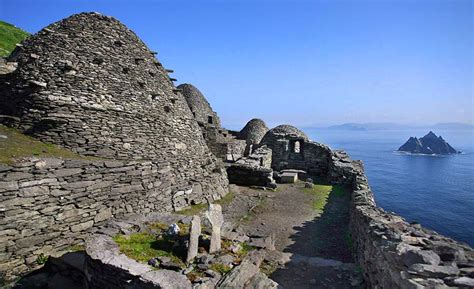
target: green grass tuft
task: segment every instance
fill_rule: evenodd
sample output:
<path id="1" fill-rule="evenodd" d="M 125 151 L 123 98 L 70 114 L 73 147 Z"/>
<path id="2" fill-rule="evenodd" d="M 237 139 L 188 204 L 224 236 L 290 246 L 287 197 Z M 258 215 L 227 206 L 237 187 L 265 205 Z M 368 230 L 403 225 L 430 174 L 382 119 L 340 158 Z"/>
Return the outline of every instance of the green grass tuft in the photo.
<path id="1" fill-rule="evenodd" d="M 44 143 L 21 133 L 14 129 L 1 125 L 0 126 L 0 135 L 7 137 L 0 137 L 0 163 L 13 164 L 17 158 L 26 157 L 54 157 L 68 159 L 96 159 L 89 157 L 83 157 L 71 151 L 52 144 Z"/>
<path id="2" fill-rule="evenodd" d="M 198 215 L 208 208 L 208 207 L 207 203 L 202 203 L 200 204 L 196 204 L 188 207 L 175 213 L 188 216 Z M 231 191 L 219 200 L 215 201 L 214 204 L 218 204 L 222 206 L 226 205 L 232 202 L 234 195 Z"/>
<path id="3" fill-rule="evenodd" d="M 26 32 L 6 22 L 0 21 L 0 57 L 5 57 L 9 55 L 15 48 L 16 44 L 20 42 L 30 35 Z"/>
<path id="4" fill-rule="evenodd" d="M 245 242 L 240 244 L 241 245 L 241 249 L 237 252 L 237 255 L 240 257 L 246 256 L 249 252 L 256 249 L 256 247 L 252 246 Z"/>
<path id="5" fill-rule="evenodd" d="M 37 256 L 36 262 L 38 265 L 42 265 L 46 263 L 48 261 L 49 257 L 48 255 L 44 255 L 42 252 L 41 254 Z"/>
<path id="6" fill-rule="evenodd" d="M 219 200 L 218 200 L 213 203 L 218 204 L 220 204 L 222 206 L 230 204 L 234 198 L 234 194 L 232 192 L 228 192 L 224 197 Z"/>
<path id="7" fill-rule="evenodd" d="M 215 263 L 211 265 L 210 264 L 210 269 L 214 271 L 218 272 L 223 275 L 227 273 L 231 270 L 231 267 L 220 263 Z"/>
<path id="8" fill-rule="evenodd" d="M 208 207 L 208 205 L 204 203 L 202 204 L 196 204 L 179 211 L 176 211 L 177 215 L 178 214 L 189 216 L 198 215 Z"/>
<path id="9" fill-rule="evenodd" d="M 184 266 L 184 264 L 180 258 L 173 253 L 173 242 L 162 238 L 157 238 L 153 235 L 148 233 L 136 233 L 128 235 L 118 235 L 114 237 L 114 240 L 118 245 L 121 252 L 130 258 L 140 262 L 147 263 L 150 259 L 162 256 L 170 257 L 173 261 Z"/>
<path id="10" fill-rule="evenodd" d="M 333 186 L 329 185 L 322 185 L 316 184 L 311 188 L 303 188 L 304 192 L 315 195 L 315 198 L 313 202 L 313 207 L 314 209 L 319 211 L 323 211 L 328 199 L 329 195 L 333 188 Z"/>
<path id="11" fill-rule="evenodd" d="M 313 188 L 304 188 L 303 191 L 310 194 L 313 194 L 315 197 L 313 204 L 314 209 L 322 212 L 327 203 L 328 199 L 331 194 L 337 197 L 342 197 L 346 194 L 346 190 L 342 187 L 337 185 L 332 185 L 314 184 Z"/>

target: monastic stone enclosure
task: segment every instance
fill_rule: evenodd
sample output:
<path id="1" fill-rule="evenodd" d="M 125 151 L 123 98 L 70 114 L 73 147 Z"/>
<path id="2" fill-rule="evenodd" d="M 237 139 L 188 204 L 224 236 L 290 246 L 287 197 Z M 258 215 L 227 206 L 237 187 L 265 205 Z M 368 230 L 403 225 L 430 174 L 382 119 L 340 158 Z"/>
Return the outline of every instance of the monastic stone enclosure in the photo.
<path id="1" fill-rule="evenodd" d="M 246 146 L 245 142 L 236 138 L 236 136 L 229 131 L 221 127 L 220 119 L 214 111 L 213 111 L 211 106 L 202 93 L 194 86 L 190 84 L 182 84 L 177 87 L 182 92 L 194 117 L 201 128 L 202 134 L 211 152 L 219 159 L 226 162 L 233 162 L 244 156 Z"/>
<path id="2" fill-rule="evenodd" d="M 18 61 L 18 69 L 13 73 L 6 75 L 0 83 L 0 108 L 1 122 L 14 127 L 43 141 L 57 144 L 84 155 L 121 159 L 156 160 L 169 162 L 177 181 L 184 185 L 208 175 L 214 175 L 216 181 L 225 178 L 225 174 L 216 163 L 215 157 L 210 153 L 184 98 L 174 87 L 166 70 L 147 47 L 135 34 L 114 18 L 94 13 L 81 13 L 50 25 L 24 41 L 10 56 L 9 61 Z"/>
<path id="3" fill-rule="evenodd" d="M 356 259 L 362 270 L 367 284 L 373 288 L 441 288 L 452 287 L 469 288 L 473 285 L 474 251 L 470 247 L 423 228 L 417 224 L 409 224 L 401 217 L 377 207 L 361 161 L 353 161 L 344 151 L 334 151 L 322 144 L 311 141 L 301 130 L 289 125 L 278 126 L 268 131 L 264 121 L 252 119 L 239 134 L 222 128 L 219 119 L 200 91 L 188 83 L 175 88 L 168 72 L 139 38 L 116 19 L 95 13 L 81 13 L 50 25 L 22 42 L 8 58 L 10 68 L 0 76 L 0 122 L 45 142 L 59 145 L 79 153 L 78 159 L 42 158 L 17 159 L 14 164 L 0 164 L 0 279 L 11 280 L 38 267 L 38 256 L 58 254 L 79 243 L 92 233 L 117 233 L 105 230 L 104 224 L 132 214 L 140 216 L 182 209 L 190 205 L 217 200 L 226 194 L 229 180 L 236 184 L 275 187 L 273 173 L 288 170 L 326 179 L 329 183 L 347 186 L 351 192 L 351 234 Z M 90 246 L 89 268 L 96 272 L 93 282 L 115 288 L 114 279 L 126 288 L 144 283 L 159 279 L 172 287 L 175 274 L 164 272 L 156 273 L 139 264 L 130 268 L 134 272 L 121 274 L 121 258 L 116 246 L 103 238 Z M 218 286 L 225 288 L 243 287 L 238 276 L 245 275 L 257 286 L 263 277 L 256 273 L 259 266 L 241 259 L 241 264 L 228 274 Z M 104 257 L 102 248 L 114 253 Z M 181 278 L 186 289 L 190 282 Z M 223 225 L 218 217 L 216 224 Z"/>
<path id="4" fill-rule="evenodd" d="M 257 146 L 260 142 L 269 129 L 263 120 L 255 118 L 249 121 L 239 133 L 238 135 L 239 139 L 245 140 L 247 144 L 246 150 L 246 154 L 251 154 L 255 146 Z"/>
<path id="5" fill-rule="evenodd" d="M 189 107 L 194 117 L 200 126 L 211 126 L 219 128 L 221 127 L 220 119 L 217 115 L 212 109 L 209 103 L 204 96 L 196 87 L 191 84 L 186 83 L 184 84 L 180 84 L 178 87 L 182 92 Z"/>
<path id="6" fill-rule="evenodd" d="M 317 176 L 326 177 L 328 172 L 328 167 L 330 162 L 331 152 L 330 148 L 324 145 L 310 141 L 304 132 L 290 125 L 280 125 L 268 131 L 260 142 L 260 146 L 264 145 L 272 150 L 272 163 L 271 167 L 278 172 L 285 169 L 293 169 L 304 170 L 313 175 Z"/>
<path id="7" fill-rule="evenodd" d="M 40 253 L 53 254 L 80 242 L 88 229 L 92 229 L 106 219 L 130 213 L 147 213 L 151 211 L 170 211 L 198 203 L 219 198 L 227 193 L 228 180 L 225 169 L 208 148 L 199 126 L 182 95 L 174 86 L 167 71 L 140 39 L 116 19 L 95 13 L 81 13 L 52 24 L 22 42 L 7 60 L 18 63 L 18 68 L 10 74 L 0 75 L 0 122 L 45 142 L 68 148 L 84 156 L 96 157 L 98 161 L 52 160 L 42 165 L 43 160 L 25 160 L 10 166 L 1 166 L 0 172 L 1 212 L 0 228 L 2 243 L 0 250 L 0 270 L 3 277 L 9 279 L 36 266 L 36 259 Z"/>

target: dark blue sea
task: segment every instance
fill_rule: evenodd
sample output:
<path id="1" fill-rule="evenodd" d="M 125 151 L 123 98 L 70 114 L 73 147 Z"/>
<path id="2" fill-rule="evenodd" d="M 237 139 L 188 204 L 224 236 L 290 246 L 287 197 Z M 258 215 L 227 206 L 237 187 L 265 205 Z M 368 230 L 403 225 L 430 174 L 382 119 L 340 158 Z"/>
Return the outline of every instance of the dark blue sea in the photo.
<path id="1" fill-rule="evenodd" d="M 358 159 L 363 161 L 370 184 L 374 192 L 377 204 L 388 211 L 397 213 L 409 221 L 416 221 L 424 226 L 457 240 L 462 241 L 474 247 L 474 130 L 467 130 L 433 131 L 440 135 L 456 149 L 463 152 L 463 154 L 444 156 L 408 155 L 394 152 L 411 136 L 423 137 L 428 131 L 416 129 L 410 130 L 395 130 L 381 131 L 377 130 L 355 131 L 347 131 L 309 128 L 304 130 L 312 140 L 329 145 L 333 149 L 342 149 L 347 151 L 353 159 Z"/>

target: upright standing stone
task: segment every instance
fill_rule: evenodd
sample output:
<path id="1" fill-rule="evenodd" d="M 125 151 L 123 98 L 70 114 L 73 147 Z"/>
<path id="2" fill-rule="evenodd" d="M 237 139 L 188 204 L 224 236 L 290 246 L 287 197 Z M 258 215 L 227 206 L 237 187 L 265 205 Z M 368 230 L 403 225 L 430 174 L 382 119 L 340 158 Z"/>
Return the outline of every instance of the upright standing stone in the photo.
<path id="1" fill-rule="evenodd" d="M 212 226 L 212 233 L 211 237 L 209 253 L 213 253 L 219 251 L 221 248 L 221 228 L 224 221 L 223 218 L 222 209 L 220 205 L 216 204 L 209 204 L 209 208 L 206 212 L 206 216 Z"/>
<path id="2" fill-rule="evenodd" d="M 201 233 L 201 219 L 198 215 L 194 215 L 191 222 L 190 234 L 188 250 L 187 255 L 186 262 L 189 263 L 197 256 L 198 251 L 198 247 L 199 237 Z"/>

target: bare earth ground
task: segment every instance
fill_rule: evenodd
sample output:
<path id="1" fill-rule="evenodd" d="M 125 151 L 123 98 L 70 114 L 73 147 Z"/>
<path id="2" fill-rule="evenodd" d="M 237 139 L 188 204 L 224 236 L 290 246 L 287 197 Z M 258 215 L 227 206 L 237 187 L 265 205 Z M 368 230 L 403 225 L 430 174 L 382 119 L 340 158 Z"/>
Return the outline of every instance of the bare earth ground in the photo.
<path id="1" fill-rule="evenodd" d="M 313 204 L 315 195 L 303 192 L 304 182 L 295 184 L 280 184 L 276 192 L 256 190 L 244 187 L 232 188 L 238 190 L 232 202 L 224 206 L 223 210 L 226 218 L 236 218 L 243 215 L 248 216 L 239 222 L 238 231 L 244 232 L 250 236 L 268 236 L 274 234 L 276 249 L 286 253 L 290 261 L 275 270 L 270 276 L 284 288 L 364 288 L 361 275 L 357 267 L 353 263 L 351 252 L 351 242 L 348 234 L 350 193 L 338 194 L 330 193 L 328 201 L 322 213 L 314 209 Z M 248 208 L 252 208 L 252 212 L 248 214 Z"/>

